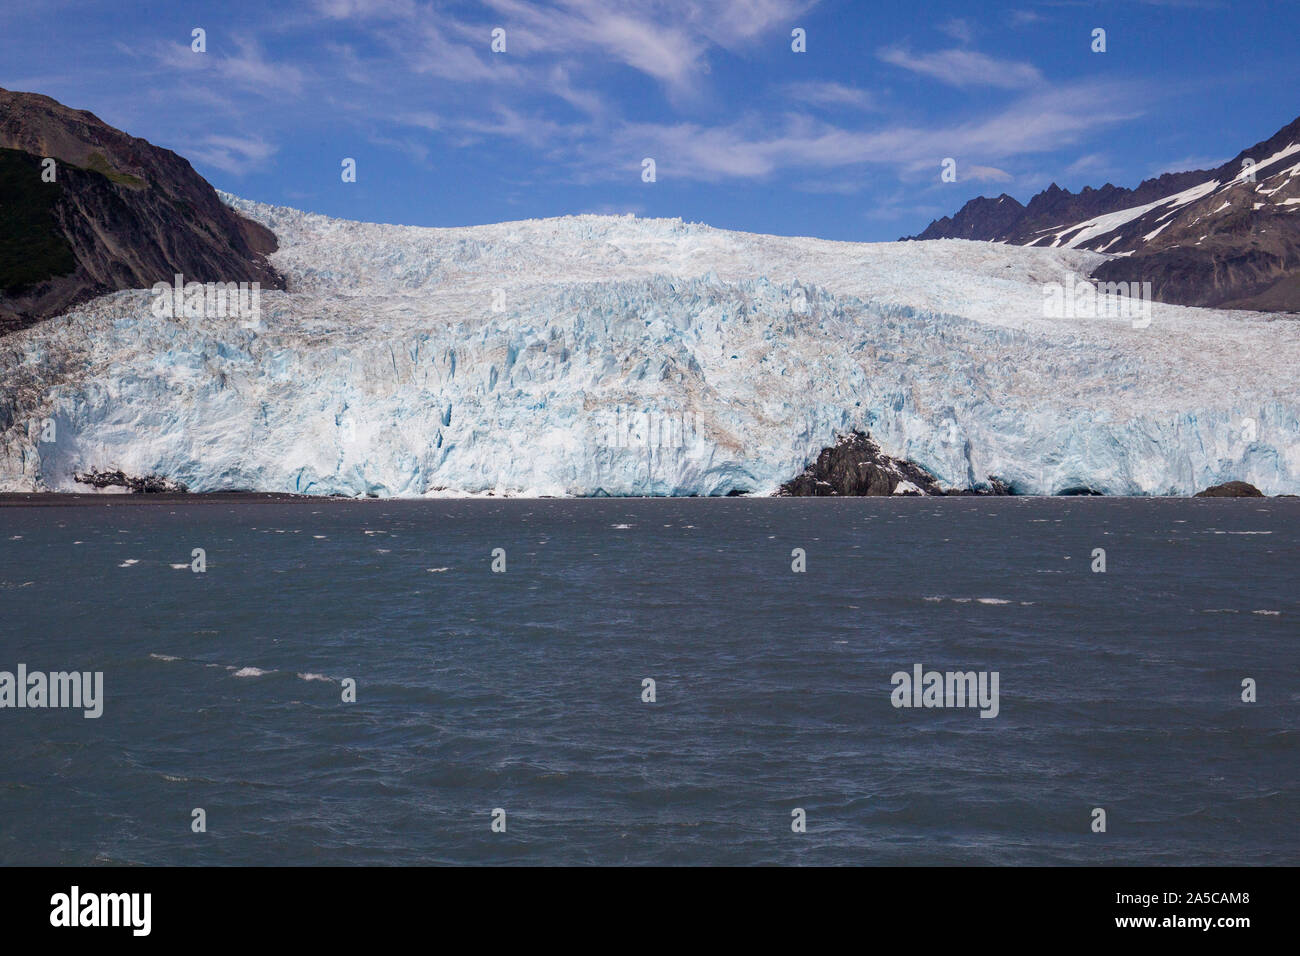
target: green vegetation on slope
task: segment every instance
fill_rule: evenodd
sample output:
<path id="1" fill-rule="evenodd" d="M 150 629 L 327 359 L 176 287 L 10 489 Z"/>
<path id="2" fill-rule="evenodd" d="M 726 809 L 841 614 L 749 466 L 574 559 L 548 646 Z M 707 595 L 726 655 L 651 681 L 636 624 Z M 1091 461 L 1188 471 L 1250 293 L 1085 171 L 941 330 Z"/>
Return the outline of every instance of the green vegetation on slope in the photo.
<path id="1" fill-rule="evenodd" d="M 113 182 L 133 188 L 144 188 L 147 184 L 137 177 L 119 172 L 110 165 L 108 161 L 102 154 L 96 152 L 89 155 L 87 168 L 104 176 Z"/>

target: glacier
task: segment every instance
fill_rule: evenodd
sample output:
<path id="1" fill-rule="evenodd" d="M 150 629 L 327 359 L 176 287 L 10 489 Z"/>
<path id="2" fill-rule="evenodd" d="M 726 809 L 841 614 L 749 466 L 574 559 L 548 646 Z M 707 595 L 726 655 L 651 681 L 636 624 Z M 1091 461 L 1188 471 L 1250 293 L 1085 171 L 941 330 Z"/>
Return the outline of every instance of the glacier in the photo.
<path id="1" fill-rule="evenodd" d="M 1045 317 L 1044 287 L 1082 279 L 1107 256 L 1093 252 L 953 240 L 868 244 L 748 234 L 678 220 L 586 215 L 458 228 L 408 227 L 341 220 L 222 195 L 234 209 L 274 230 L 281 246 L 270 260 L 287 278 L 288 292 L 262 291 L 260 327 L 246 328 L 241 318 L 155 318 L 148 289 L 114 293 L 0 340 L 0 491 L 93 491 L 74 476 L 92 470 L 163 476 L 196 491 L 244 490 L 349 496 L 770 494 L 844 432 L 866 430 L 891 456 L 913 460 L 951 488 L 976 488 L 993 476 L 1026 495 L 1086 488 L 1112 495 L 1186 495 L 1232 478 L 1251 482 L 1267 494 L 1300 493 L 1300 323 L 1291 317 L 1154 304 L 1148 327 L 1120 318 Z"/>

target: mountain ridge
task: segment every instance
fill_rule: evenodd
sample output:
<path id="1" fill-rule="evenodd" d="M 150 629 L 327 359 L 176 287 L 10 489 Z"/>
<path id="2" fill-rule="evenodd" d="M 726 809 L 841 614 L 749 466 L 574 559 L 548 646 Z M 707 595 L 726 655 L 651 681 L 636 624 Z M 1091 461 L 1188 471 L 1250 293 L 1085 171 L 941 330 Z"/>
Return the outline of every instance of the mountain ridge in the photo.
<path id="1" fill-rule="evenodd" d="M 111 127 L 88 111 L 72 109 L 45 95 L 0 89 L 0 336 L 35 323 L 106 293 L 168 281 L 178 272 L 189 281 L 256 281 L 268 289 L 284 289 L 284 280 L 265 258 L 279 246 L 273 232 L 232 211 L 184 157 Z M 46 181 L 47 159 L 54 159 L 54 181 Z"/>
<path id="2" fill-rule="evenodd" d="M 1300 122 L 1300 117 L 1214 169 L 1168 173 L 1144 180 L 1133 189 L 1108 184 L 1074 193 L 1053 183 L 1023 204 L 1008 194 L 972 199 L 953 215 L 934 220 L 924 231 L 903 240 L 954 238 L 1021 245 L 1081 248 L 1111 256 L 1091 274 L 1100 281 L 1151 282 L 1155 299 L 1176 304 L 1265 311 L 1300 311 Z M 1255 163 L 1252 179 L 1242 167 L 1247 158 Z"/>

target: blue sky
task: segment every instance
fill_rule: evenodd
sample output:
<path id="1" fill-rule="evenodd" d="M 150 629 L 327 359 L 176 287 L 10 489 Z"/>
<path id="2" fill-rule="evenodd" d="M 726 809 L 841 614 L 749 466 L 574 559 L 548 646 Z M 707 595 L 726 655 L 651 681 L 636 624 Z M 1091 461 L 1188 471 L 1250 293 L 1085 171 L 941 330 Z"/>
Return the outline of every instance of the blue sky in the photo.
<path id="1" fill-rule="evenodd" d="M 348 218 L 419 225 L 460 225 L 587 212 L 666 216 L 755 232 L 875 241 L 913 233 L 977 195 L 1007 192 L 1024 201 L 1051 182 L 1073 189 L 1110 182 L 1129 186 L 1163 171 L 1218 164 L 1300 116 L 1300 4 L 1292 0 L 1161 0 L 966 2 L 721 0 L 714 2 L 585 0 L 430 3 L 407 0 L 132 4 L 49 0 L 0 10 L 0 87 L 44 93 L 187 157 L 212 184 L 246 197 Z M 357 183 L 343 183 L 339 165 L 346 156 L 357 161 Z M 956 160 L 957 182 L 940 182 L 941 162 Z M 1090 51 L 1094 28 L 1106 29 L 1107 52 Z M 205 29 L 207 53 L 191 51 L 193 28 Z M 492 30 L 505 29 L 506 52 L 491 52 Z M 806 30 L 806 53 L 791 51 L 794 28 Z M 656 183 L 641 181 L 645 157 L 656 162 Z"/>

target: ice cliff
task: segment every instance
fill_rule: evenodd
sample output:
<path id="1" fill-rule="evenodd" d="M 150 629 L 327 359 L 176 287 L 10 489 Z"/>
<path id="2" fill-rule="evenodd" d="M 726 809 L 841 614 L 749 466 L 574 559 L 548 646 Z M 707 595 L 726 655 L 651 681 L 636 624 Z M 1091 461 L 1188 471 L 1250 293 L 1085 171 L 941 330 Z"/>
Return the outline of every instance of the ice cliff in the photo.
<path id="1" fill-rule="evenodd" d="M 1104 255 L 953 240 L 864 244 L 744 234 L 679 221 L 587 216 L 438 230 L 343 221 L 224 196 L 237 211 L 275 231 L 281 245 L 270 261 L 287 278 L 289 292 L 262 291 L 260 328 L 245 328 L 241 318 L 156 318 L 148 290 L 118 292 L 0 341 L 0 491 L 87 490 L 73 475 L 97 470 L 159 476 L 197 491 L 236 489 L 323 494 L 402 496 L 485 493 L 532 495 L 771 493 L 844 432 L 867 430 L 889 454 L 923 465 L 946 486 L 971 487 L 994 475 L 1022 494 L 1088 488 L 1108 494 L 1186 494 L 1236 478 L 1272 494 L 1300 491 L 1300 322 L 1285 316 L 1154 305 L 1150 325 L 1137 329 L 1129 318 L 1046 318 L 1043 287 L 1083 277 Z"/>

